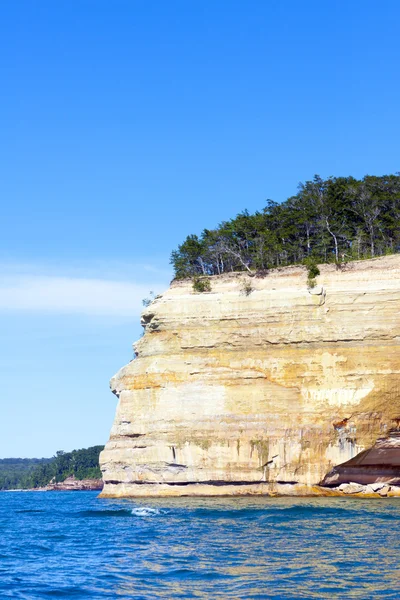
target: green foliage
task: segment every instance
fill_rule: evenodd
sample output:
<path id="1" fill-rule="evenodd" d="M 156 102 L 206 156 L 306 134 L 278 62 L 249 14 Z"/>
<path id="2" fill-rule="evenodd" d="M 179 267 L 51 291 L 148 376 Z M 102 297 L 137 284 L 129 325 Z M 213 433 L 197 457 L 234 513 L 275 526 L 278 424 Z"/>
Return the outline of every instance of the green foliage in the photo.
<path id="1" fill-rule="evenodd" d="M 196 292 L 202 293 L 211 291 L 211 285 L 210 280 L 206 278 L 194 277 L 193 280 L 193 290 Z"/>
<path id="2" fill-rule="evenodd" d="M 308 263 L 307 268 L 308 274 L 308 278 L 311 279 L 315 279 L 320 273 L 318 266 L 314 263 Z"/>
<path id="3" fill-rule="evenodd" d="M 144 307 L 146 307 L 150 306 L 155 299 L 155 295 L 153 291 L 150 291 L 148 297 L 142 299 L 142 303 Z"/>
<path id="4" fill-rule="evenodd" d="M 307 282 L 307 287 L 310 289 L 312 289 L 316 287 L 317 283 L 316 279 L 308 277 Z"/>
<path id="5" fill-rule="evenodd" d="M 244 281 L 241 288 L 241 291 L 245 296 L 249 296 L 254 290 L 253 286 L 252 285 L 249 281 Z"/>
<path id="6" fill-rule="evenodd" d="M 99 466 L 99 455 L 105 446 L 94 446 L 89 448 L 77 450 L 67 453 L 59 450 L 53 458 L 41 459 L 4 459 L 0 460 L 0 489 L 26 489 L 46 486 L 52 479 L 58 482 L 63 481 L 69 476 L 74 476 L 78 479 L 101 479 L 101 472 Z"/>
<path id="7" fill-rule="evenodd" d="M 201 273 L 205 274 L 202 265 L 202 256 L 204 248 L 204 244 L 200 241 L 196 235 L 191 235 L 186 237 L 186 240 L 179 246 L 177 251 L 173 251 L 171 257 L 171 262 L 174 266 L 175 273 L 175 277 L 179 279 L 194 276 Z"/>
<path id="8" fill-rule="evenodd" d="M 310 257 L 303 261 L 307 269 L 307 288 L 311 289 L 315 288 L 316 284 L 317 284 L 316 277 L 320 275 L 320 271 L 316 262 L 314 258 Z"/>
<path id="9" fill-rule="evenodd" d="M 253 214 L 245 210 L 229 221 L 225 221 L 213 230 L 204 230 L 200 237 L 191 235 L 170 255 L 176 278 L 201 277 L 235 271 L 266 273 L 267 269 L 294 264 L 301 264 L 310 259 L 314 265 L 331 262 L 342 265 L 349 260 L 358 260 L 400 251 L 400 174 L 377 177 L 367 175 L 361 181 L 351 177 L 331 177 L 324 180 L 317 175 L 311 180 L 299 185 L 298 193 L 281 204 L 268 200 L 264 209 Z M 315 270 L 308 275 L 311 282 L 318 275 Z"/>
<path id="10" fill-rule="evenodd" d="M 0 459 L 0 490 L 13 489 L 23 489 L 29 487 L 29 479 L 32 472 L 36 469 L 47 464 L 53 460 L 50 458 L 34 458 L 30 459 L 22 458 L 6 458 L 4 459 Z"/>

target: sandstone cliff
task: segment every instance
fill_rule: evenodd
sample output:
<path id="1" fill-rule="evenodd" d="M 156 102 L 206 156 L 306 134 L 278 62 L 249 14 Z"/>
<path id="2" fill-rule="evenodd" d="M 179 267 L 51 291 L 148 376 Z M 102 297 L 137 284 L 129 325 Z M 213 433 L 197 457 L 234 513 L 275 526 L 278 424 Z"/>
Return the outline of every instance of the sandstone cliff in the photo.
<path id="1" fill-rule="evenodd" d="M 100 458 L 104 483 L 103 496 L 213 495 L 283 492 L 295 481 L 298 493 L 304 493 L 322 480 L 332 468 L 352 458 L 398 427 L 400 420 L 400 255 L 348 264 L 345 269 L 337 271 L 333 265 L 322 266 L 316 289 L 308 291 L 306 271 L 300 267 L 288 267 L 261 278 L 235 273 L 212 278 L 212 290 L 208 293 L 194 293 L 191 281 L 176 281 L 144 311 L 142 317 L 146 335 L 135 345 L 136 357 L 112 379 L 111 386 L 119 400 L 110 438 Z"/>

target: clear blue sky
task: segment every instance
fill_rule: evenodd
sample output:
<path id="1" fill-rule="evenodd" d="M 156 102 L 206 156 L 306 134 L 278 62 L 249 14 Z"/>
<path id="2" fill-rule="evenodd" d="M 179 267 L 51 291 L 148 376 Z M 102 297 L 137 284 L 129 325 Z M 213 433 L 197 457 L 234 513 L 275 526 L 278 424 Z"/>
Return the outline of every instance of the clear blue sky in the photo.
<path id="1" fill-rule="evenodd" d="M 108 378 L 132 357 L 131 343 L 140 336 L 141 300 L 151 288 L 162 292 L 171 277 L 168 254 L 189 233 L 197 233 L 244 209 L 262 209 L 267 198 L 280 201 L 295 193 L 298 183 L 314 176 L 381 174 L 399 171 L 400 46 L 399 42 L 400 3 L 396 0 L 313 1 L 236 0 L 79 0 L 3 0 L 0 4 L 0 189 L 2 226 L 0 240 L 0 456 L 50 456 L 60 449 L 69 450 L 107 441 L 117 400 L 108 390 Z"/>

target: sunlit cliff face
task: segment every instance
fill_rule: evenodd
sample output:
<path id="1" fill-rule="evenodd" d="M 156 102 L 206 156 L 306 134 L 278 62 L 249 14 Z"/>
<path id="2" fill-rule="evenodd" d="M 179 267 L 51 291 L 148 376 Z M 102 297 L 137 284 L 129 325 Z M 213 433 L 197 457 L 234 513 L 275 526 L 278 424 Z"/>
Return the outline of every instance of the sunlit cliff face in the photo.
<path id="1" fill-rule="evenodd" d="M 268 493 L 276 489 L 277 482 L 298 482 L 301 489 L 319 482 L 332 467 L 353 457 L 391 429 L 400 412 L 399 376 L 400 372 L 400 255 L 375 260 L 351 263 L 339 271 L 332 265 L 323 267 L 314 290 L 307 289 L 307 273 L 300 267 L 289 267 L 260 278 L 235 273 L 212 278 L 210 293 L 194 293 L 191 281 L 175 281 L 168 290 L 145 310 L 142 317 L 146 335 L 134 346 L 138 357 L 122 369 L 111 381 L 111 388 L 120 397 L 109 441 L 101 457 L 105 496 L 204 495 Z"/>

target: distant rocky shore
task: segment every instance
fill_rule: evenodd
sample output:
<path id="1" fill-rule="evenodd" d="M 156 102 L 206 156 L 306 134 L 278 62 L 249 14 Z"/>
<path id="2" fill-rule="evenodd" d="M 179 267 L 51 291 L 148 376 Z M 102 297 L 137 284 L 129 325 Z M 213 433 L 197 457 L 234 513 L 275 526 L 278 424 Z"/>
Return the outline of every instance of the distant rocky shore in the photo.
<path id="1" fill-rule="evenodd" d="M 73 476 L 66 478 L 63 482 L 50 482 L 47 486 L 36 488 L 32 491 L 101 491 L 103 488 L 103 481 L 100 479 L 85 479 L 81 480 L 77 479 Z"/>

